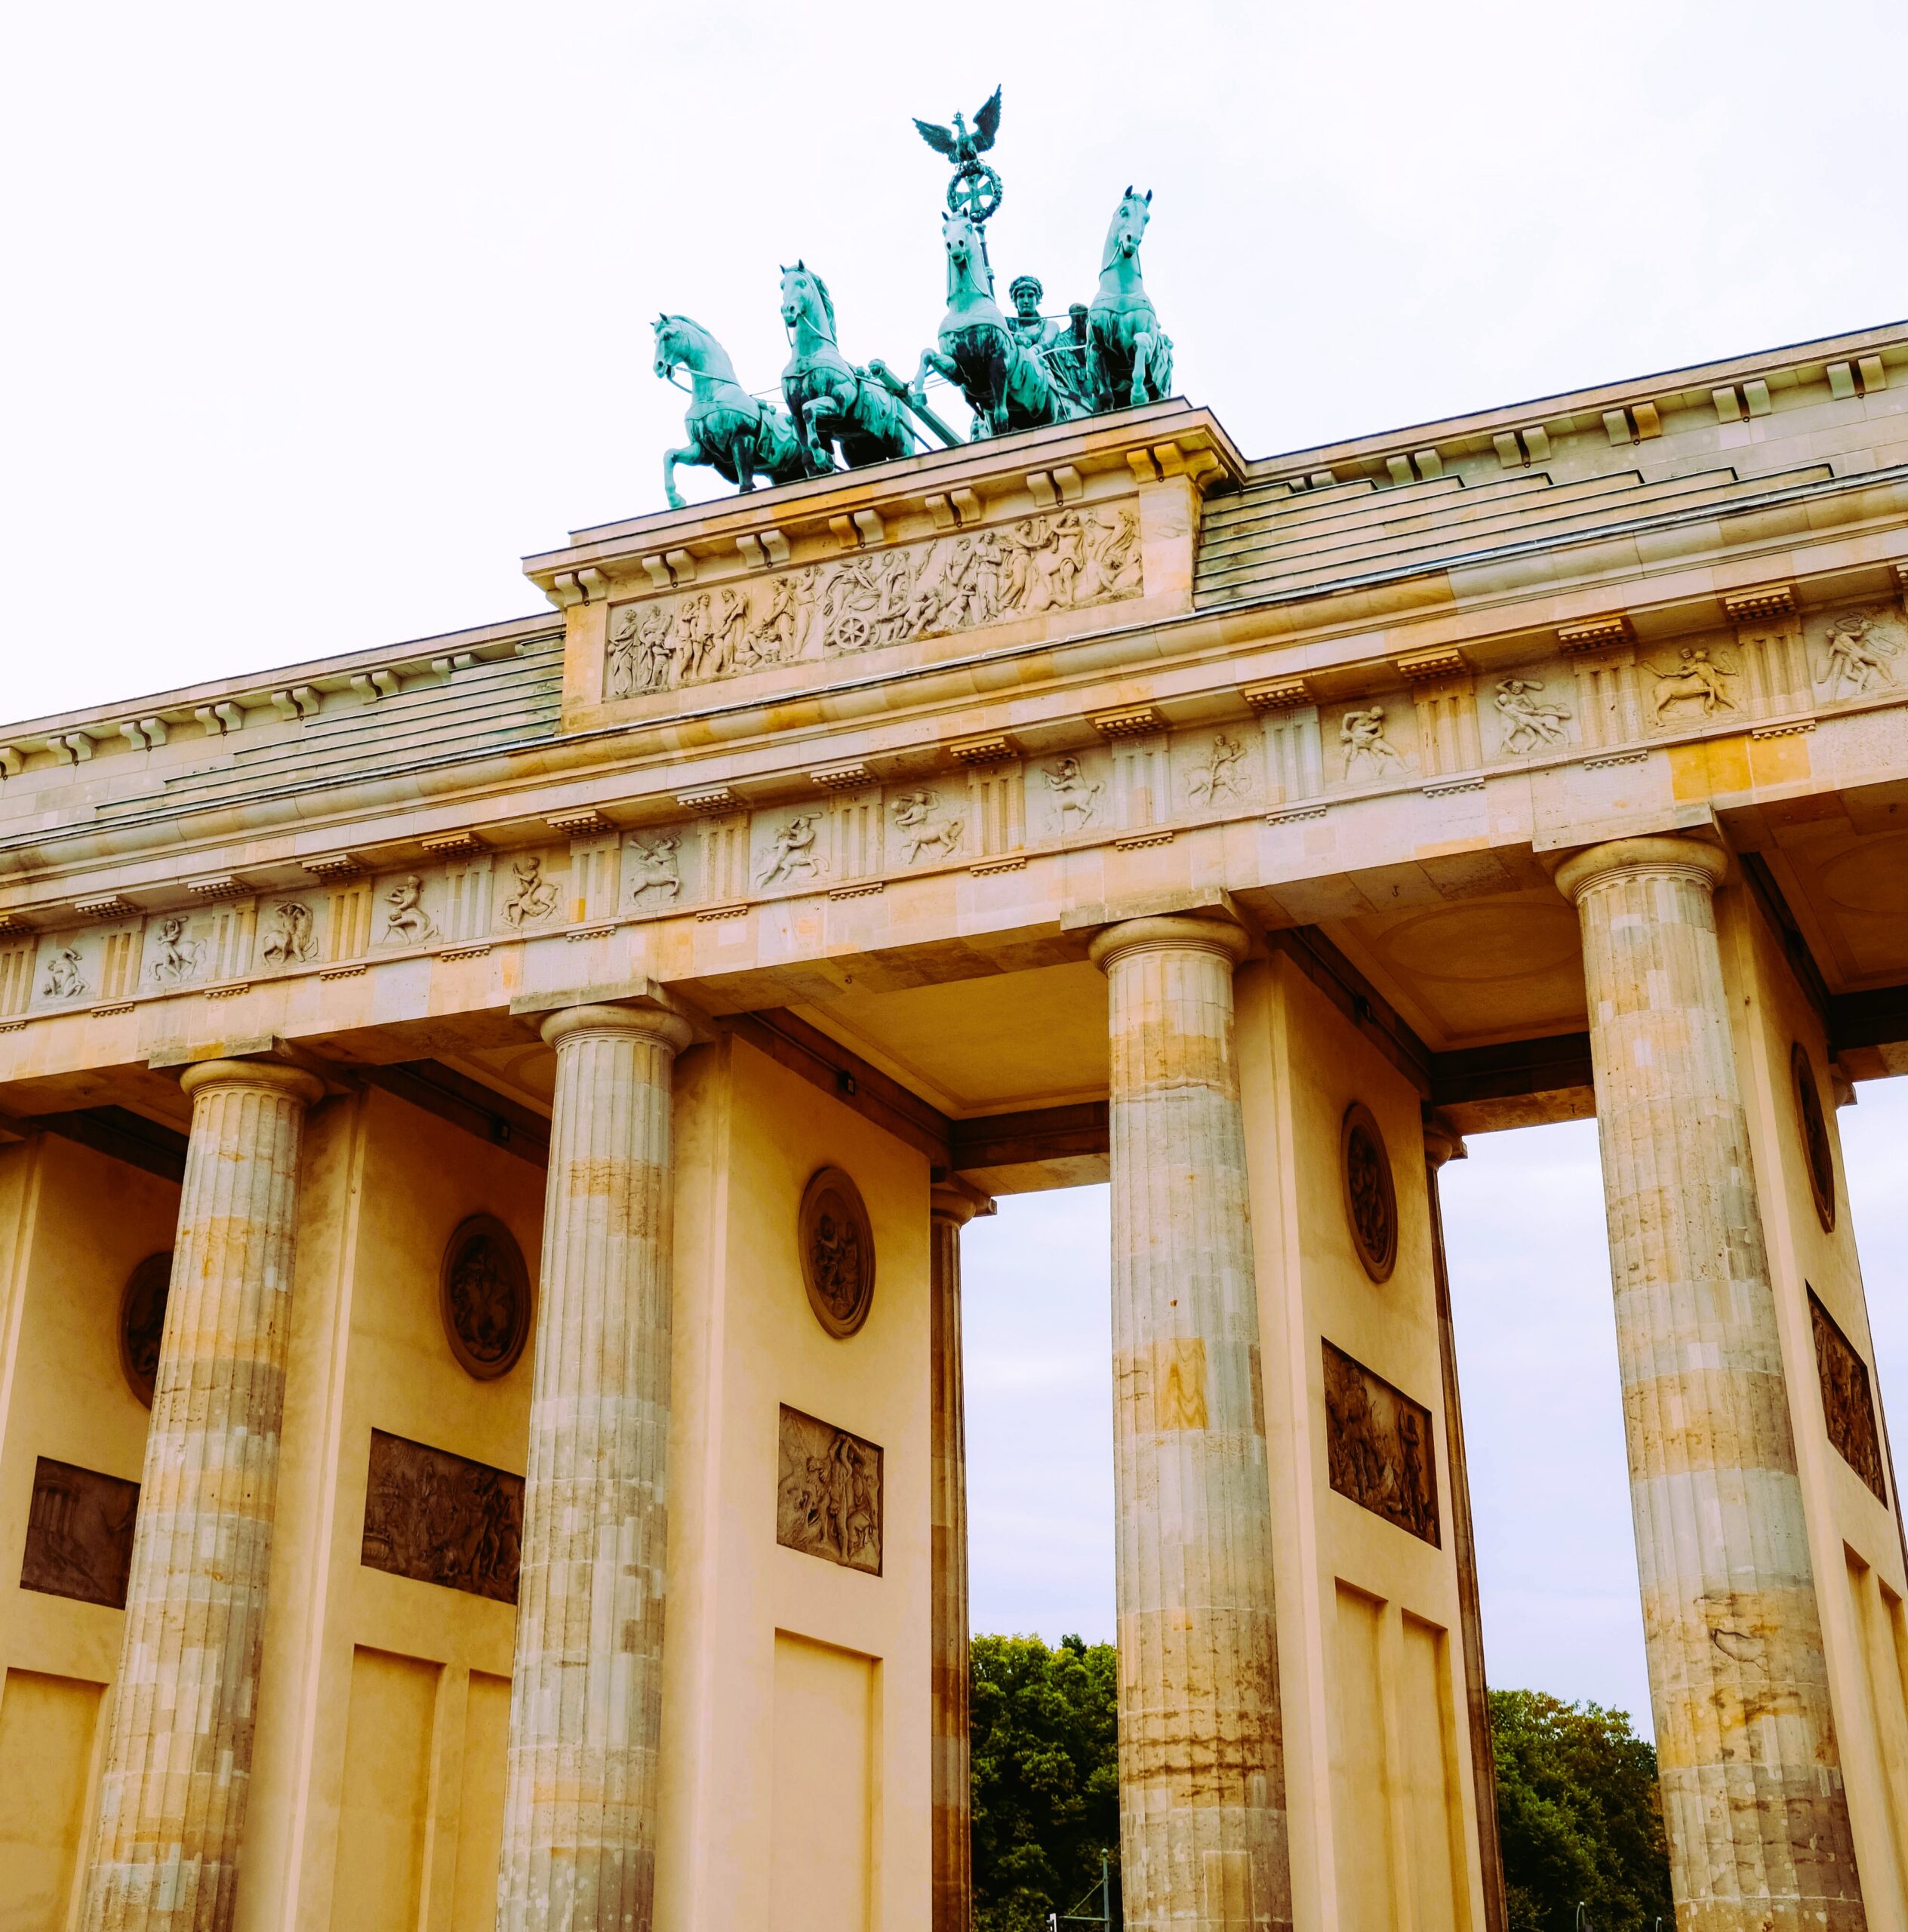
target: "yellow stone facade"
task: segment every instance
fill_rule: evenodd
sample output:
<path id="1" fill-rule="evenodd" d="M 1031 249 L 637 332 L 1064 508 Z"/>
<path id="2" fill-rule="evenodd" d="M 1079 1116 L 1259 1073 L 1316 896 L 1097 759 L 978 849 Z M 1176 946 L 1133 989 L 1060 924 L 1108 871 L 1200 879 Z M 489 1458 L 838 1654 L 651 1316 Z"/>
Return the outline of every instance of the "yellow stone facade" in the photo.
<path id="1" fill-rule="evenodd" d="M 1852 1083 L 1908 1069 L 1908 331 L 1882 329 L 1254 462 L 1205 411 L 1173 402 L 588 531 L 526 564 L 545 615 L 5 728 L 0 768 L 0 1931 L 965 1930 L 965 1565 L 959 1229 L 996 1194 L 1112 1180 L 1125 1900 L 1131 1927 L 1485 1932 L 1502 1924 L 1477 1595 L 1436 1176 L 1468 1134 L 1599 1113 L 1646 1623 L 1682 1924 L 1908 1928 L 1908 1574 L 1835 1122 Z"/>

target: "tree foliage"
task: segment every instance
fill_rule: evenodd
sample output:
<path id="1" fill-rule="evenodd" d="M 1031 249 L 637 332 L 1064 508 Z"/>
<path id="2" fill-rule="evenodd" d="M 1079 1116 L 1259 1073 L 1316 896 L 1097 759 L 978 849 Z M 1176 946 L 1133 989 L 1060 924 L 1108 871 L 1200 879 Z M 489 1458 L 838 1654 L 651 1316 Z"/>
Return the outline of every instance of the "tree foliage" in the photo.
<path id="1" fill-rule="evenodd" d="M 1654 1750 L 1632 1732 L 1627 1714 L 1589 1703 L 1571 1704 L 1534 1690 L 1492 1691 L 1490 1695 L 1509 1932 L 1573 1932 L 1580 1900 L 1595 1932 L 1652 1932 L 1659 1915 L 1666 1927 L 1675 1924 Z"/>
<path id="2" fill-rule="evenodd" d="M 1048 1913 L 1069 1912 L 1099 1880 L 1102 1849 L 1118 1854 L 1117 1665 L 1116 1647 L 1068 1635 L 1053 1650 L 1036 1637 L 976 1636 L 971 1644 L 971 1718 L 974 1916 L 975 1932 L 1046 1932 Z"/>

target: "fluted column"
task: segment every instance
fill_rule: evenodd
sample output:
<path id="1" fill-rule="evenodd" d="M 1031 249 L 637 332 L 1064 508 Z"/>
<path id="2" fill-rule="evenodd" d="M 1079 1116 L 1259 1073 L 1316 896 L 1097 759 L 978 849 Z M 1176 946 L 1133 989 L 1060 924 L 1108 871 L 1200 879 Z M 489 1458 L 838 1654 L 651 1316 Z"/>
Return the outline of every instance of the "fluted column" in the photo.
<path id="1" fill-rule="evenodd" d="M 1212 919 L 1135 919 L 1101 932 L 1091 952 L 1109 978 L 1120 1795 L 1125 1922 L 1131 1932 L 1236 1932 L 1290 1924 L 1291 1904 L 1275 1624 L 1271 1521 L 1256 1297 L 1234 1033 L 1232 973 L 1247 943 L 1238 927 Z"/>
<path id="2" fill-rule="evenodd" d="M 1866 1925 L 1847 1816 L 1771 1289 L 1733 1049 L 1711 898 L 1728 862 L 1713 845 L 1651 837 L 1617 841 L 1572 856 L 1556 875 L 1580 914 L 1648 1669 L 1679 1932 L 1843 1932 Z"/>
<path id="3" fill-rule="evenodd" d="M 147 1440 L 118 1677 L 82 1924 L 91 1932 L 223 1932 L 231 1923 L 252 1755 L 290 1324 L 300 1153 L 305 1110 L 323 1090 L 310 1073 L 269 1062 L 214 1061 L 188 1067 L 180 1081 L 193 1112 L 170 1291 Z"/>
<path id="4" fill-rule="evenodd" d="M 1452 1531 L 1465 1669 L 1468 1727 L 1471 1749 L 1486 1932 L 1505 1932 L 1507 1920 L 1497 1803 L 1497 1784 L 1482 1632 L 1481 1607 L 1466 1447 L 1462 1419 L 1439 1183 L 1440 1170 L 1448 1160 L 1466 1155 L 1462 1138 L 1442 1115 L 1434 1115 L 1425 1122 L 1423 1133 L 1448 1458 L 1452 1500 Z"/>
<path id="5" fill-rule="evenodd" d="M 557 1057 L 532 1395 L 497 1922 L 500 1932 L 648 1932 L 652 1923 L 666 1572 L 666 1457 L 670 1414 L 672 1066 L 691 1029 L 679 1016 L 651 1008 L 584 1006 L 557 1012 L 542 1027 Z"/>
<path id="6" fill-rule="evenodd" d="M 932 1780 L 932 1932 L 968 1932 L 971 1921 L 971 1881 L 968 1570 L 960 1262 L 961 1229 L 977 1213 L 992 1213 L 992 1202 L 956 1182 L 931 1189 L 931 1324 Z"/>

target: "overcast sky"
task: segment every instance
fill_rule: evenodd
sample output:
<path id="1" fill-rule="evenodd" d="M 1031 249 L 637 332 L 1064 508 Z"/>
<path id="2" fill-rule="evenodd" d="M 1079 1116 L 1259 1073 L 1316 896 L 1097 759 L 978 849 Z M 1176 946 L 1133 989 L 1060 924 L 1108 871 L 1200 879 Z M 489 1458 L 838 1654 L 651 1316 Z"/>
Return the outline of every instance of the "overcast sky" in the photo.
<path id="1" fill-rule="evenodd" d="M 1130 5 L 952 8 L 783 5 L 139 4 L 12 8 L 0 29 L 0 198 L 9 294 L 0 309 L 0 544 L 7 718 L 442 632 L 540 608 L 517 562 L 578 526 L 659 506 L 661 450 L 681 439 L 682 399 L 652 377 L 651 321 L 666 308 L 712 328 L 752 389 L 773 386 L 783 359 L 777 268 L 800 256 L 832 284 L 847 351 L 911 370 L 944 306 L 937 211 L 947 170 L 911 129 L 1006 88 L 995 266 L 1042 276 L 1053 307 L 1090 294 L 1106 220 L 1128 182 L 1155 192 L 1143 267 L 1177 354 L 1177 383 L 1253 456 L 1891 319 L 1908 310 L 1900 195 L 1908 13 L 1896 0 L 1734 4 Z M 1593 1135 L 1577 1127 L 1482 1141 L 1448 1185 L 1494 1677 L 1642 1706 L 1642 1679 Z M 971 1234 L 978 1627 L 1111 1631 L 1103 1194 L 1018 1202 Z M 1899 1201 L 1908 1109 L 1873 1088 L 1847 1126 L 1886 1384 L 1908 1332 L 1891 1320 L 1908 1241 Z"/>

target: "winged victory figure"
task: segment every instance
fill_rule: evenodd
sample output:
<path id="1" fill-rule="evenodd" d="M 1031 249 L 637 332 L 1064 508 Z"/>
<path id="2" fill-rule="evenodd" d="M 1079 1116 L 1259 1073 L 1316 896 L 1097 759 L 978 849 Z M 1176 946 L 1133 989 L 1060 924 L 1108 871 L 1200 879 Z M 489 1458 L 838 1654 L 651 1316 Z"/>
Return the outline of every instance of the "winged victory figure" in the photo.
<path id="1" fill-rule="evenodd" d="M 992 147 L 1000 122 L 1002 91 L 999 86 L 977 112 L 971 131 L 959 111 L 955 113 L 953 130 L 915 118 L 914 124 L 928 143 L 960 168 L 976 162 L 980 154 Z"/>

